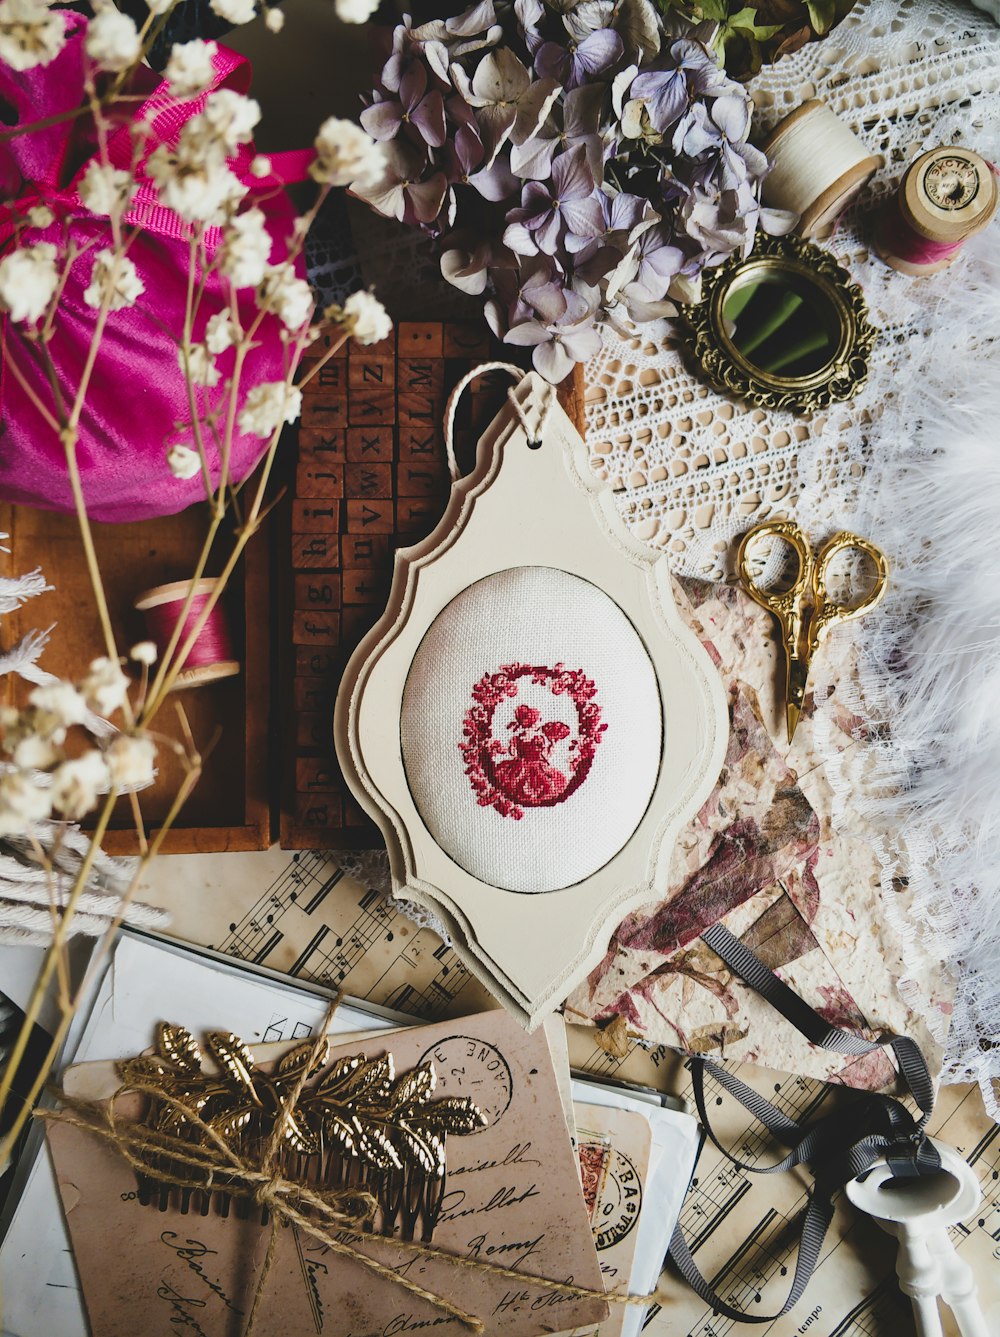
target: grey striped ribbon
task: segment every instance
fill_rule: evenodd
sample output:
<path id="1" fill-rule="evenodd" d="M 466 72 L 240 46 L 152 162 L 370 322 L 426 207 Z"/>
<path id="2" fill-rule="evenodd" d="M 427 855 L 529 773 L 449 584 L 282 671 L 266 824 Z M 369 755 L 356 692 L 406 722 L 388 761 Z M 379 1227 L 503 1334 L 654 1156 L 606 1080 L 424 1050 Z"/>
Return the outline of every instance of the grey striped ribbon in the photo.
<path id="1" fill-rule="evenodd" d="M 776 1174 L 808 1162 L 815 1176 L 806 1210 L 791 1288 L 783 1306 L 775 1315 L 751 1315 L 724 1301 L 697 1268 L 678 1222 L 668 1252 L 686 1282 L 714 1311 L 742 1323 L 771 1323 L 789 1311 L 801 1297 L 815 1268 L 833 1213 L 832 1195 L 847 1182 L 868 1170 L 878 1160 L 885 1159 L 895 1177 L 912 1178 L 940 1170 L 940 1156 L 923 1131 L 935 1103 L 933 1088 L 924 1057 L 912 1038 L 890 1034 L 872 1042 L 826 1023 L 805 1001 L 779 979 L 756 955 L 719 922 L 702 934 L 702 940 L 748 985 L 774 1007 L 813 1044 L 834 1052 L 862 1056 L 884 1046 L 893 1049 L 901 1074 L 922 1114 L 917 1120 L 899 1100 L 876 1093 L 858 1093 L 851 1105 L 809 1125 L 798 1124 L 740 1079 L 707 1060 L 695 1057 L 691 1062 L 695 1098 L 702 1124 L 709 1138 L 731 1163 L 750 1173 Z M 705 1100 L 704 1079 L 706 1071 L 791 1150 L 777 1164 L 760 1167 L 741 1162 L 722 1145 L 711 1128 Z"/>

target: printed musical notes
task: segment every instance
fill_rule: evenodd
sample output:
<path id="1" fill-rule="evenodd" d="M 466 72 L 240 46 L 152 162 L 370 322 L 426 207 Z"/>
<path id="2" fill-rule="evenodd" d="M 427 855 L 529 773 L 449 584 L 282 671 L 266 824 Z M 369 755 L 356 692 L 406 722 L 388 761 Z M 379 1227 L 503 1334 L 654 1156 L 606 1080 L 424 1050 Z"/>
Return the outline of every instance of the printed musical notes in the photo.
<path id="1" fill-rule="evenodd" d="M 232 957 L 265 965 L 429 1020 L 476 1009 L 487 997 L 448 945 L 399 914 L 379 891 L 356 884 L 330 854 L 313 851 L 292 855 L 280 870 L 272 865 L 282 855 L 274 850 L 268 857 L 274 875 L 270 883 L 242 903 L 247 907 L 238 919 L 231 919 L 210 945 Z"/>

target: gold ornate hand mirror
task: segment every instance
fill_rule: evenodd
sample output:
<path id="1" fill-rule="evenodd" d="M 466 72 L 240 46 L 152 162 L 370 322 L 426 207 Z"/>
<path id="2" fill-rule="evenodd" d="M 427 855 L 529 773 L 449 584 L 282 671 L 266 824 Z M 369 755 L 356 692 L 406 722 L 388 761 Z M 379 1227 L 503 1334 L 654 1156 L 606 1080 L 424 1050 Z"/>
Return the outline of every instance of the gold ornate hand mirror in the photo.
<path id="1" fill-rule="evenodd" d="M 748 259 L 736 258 L 702 274 L 702 300 L 684 311 L 693 334 L 693 356 L 707 378 L 719 389 L 764 408 L 788 408 L 804 413 L 852 398 L 865 383 L 876 330 L 870 323 L 863 293 L 831 255 L 819 247 L 795 237 L 774 238 L 761 235 Z"/>

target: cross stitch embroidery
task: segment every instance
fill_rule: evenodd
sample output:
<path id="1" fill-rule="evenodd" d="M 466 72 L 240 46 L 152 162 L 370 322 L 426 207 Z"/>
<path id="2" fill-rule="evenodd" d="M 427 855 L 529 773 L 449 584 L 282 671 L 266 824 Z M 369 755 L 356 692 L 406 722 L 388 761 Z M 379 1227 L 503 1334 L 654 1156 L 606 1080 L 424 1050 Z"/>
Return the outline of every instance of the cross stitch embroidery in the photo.
<path id="1" fill-rule="evenodd" d="M 465 770 L 480 807 L 492 807 L 502 816 L 521 820 L 525 808 L 553 806 L 566 800 L 583 783 L 589 773 L 596 749 L 606 729 L 596 700 L 597 686 L 580 669 L 566 670 L 561 662 L 550 668 L 513 663 L 481 678 L 472 691 L 475 704 L 466 714 L 463 727 L 464 739 L 459 745 L 466 762 Z M 521 679 L 546 687 L 554 696 L 567 695 L 577 710 L 577 734 L 568 745 L 566 763 L 553 764 L 555 746 L 571 736 L 572 728 L 560 719 L 544 719 L 543 711 L 522 701 L 507 726 L 509 737 L 503 740 L 494 735 L 494 715 L 500 702 L 519 696 Z"/>

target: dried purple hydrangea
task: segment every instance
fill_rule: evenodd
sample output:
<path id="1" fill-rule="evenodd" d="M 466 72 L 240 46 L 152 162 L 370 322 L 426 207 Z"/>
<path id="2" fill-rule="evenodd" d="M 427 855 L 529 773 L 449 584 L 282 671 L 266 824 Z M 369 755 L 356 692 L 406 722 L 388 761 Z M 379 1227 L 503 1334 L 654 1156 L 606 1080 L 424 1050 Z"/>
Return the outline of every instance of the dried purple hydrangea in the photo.
<path id="1" fill-rule="evenodd" d="M 757 229 L 787 231 L 794 219 L 761 209 L 759 196 L 768 161 L 748 143 L 751 103 L 744 88 L 727 77 L 694 30 L 680 37 L 646 0 L 515 0 L 512 7 L 483 0 L 459 16 L 414 27 L 408 16 L 394 31 L 391 51 L 361 118 L 366 129 L 389 149 L 381 178 L 352 190 L 379 212 L 422 227 L 440 239 L 442 273 L 469 294 L 488 294 L 486 313 L 496 333 L 513 345 L 532 347 L 535 368 L 555 382 L 599 349 L 602 323 L 654 321 L 672 313 L 671 288 L 735 253 L 749 254 Z"/>

